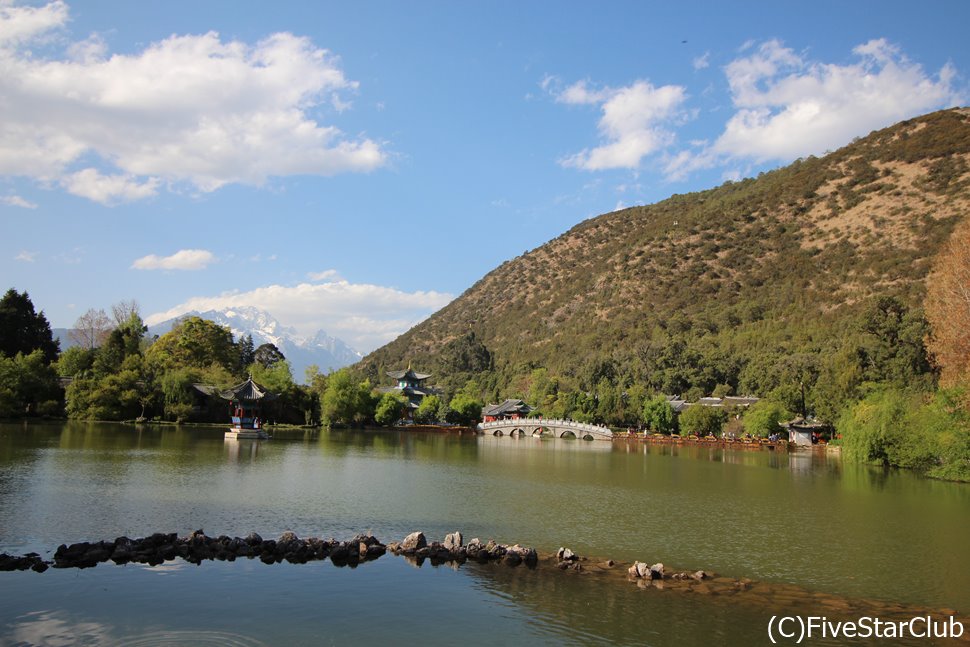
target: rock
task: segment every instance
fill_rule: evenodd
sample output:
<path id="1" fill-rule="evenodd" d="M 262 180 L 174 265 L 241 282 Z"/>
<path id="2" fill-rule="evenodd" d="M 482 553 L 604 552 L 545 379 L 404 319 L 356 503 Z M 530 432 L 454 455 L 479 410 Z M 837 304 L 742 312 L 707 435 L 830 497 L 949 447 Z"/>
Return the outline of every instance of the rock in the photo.
<path id="1" fill-rule="evenodd" d="M 521 556 L 517 552 L 507 551 L 504 557 L 504 561 L 511 566 L 516 566 L 523 561 Z"/>
<path id="2" fill-rule="evenodd" d="M 332 547 L 330 553 L 330 560 L 335 563 L 347 563 L 350 554 L 350 550 L 346 544 L 341 543 Z"/>
<path id="3" fill-rule="evenodd" d="M 522 561 L 526 562 L 527 565 L 535 565 L 538 561 L 538 554 L 536 550 L 530 547 L 525 547 L 515 544 L 507 549 L 506 557 L 510 554 L 514 554 Z"/>
<path id="4" fill-rule="evenodd" d="M 375 544 L 370 546 L 367 546 L 365 555 L 366 559 L 371 560 L 376 559 L 381 556 L 385 554 L 387 549 L 384 545 L 380 544 Z"/>
<path id="5" fill-rule="evenodd" d="M 458 548 L 463 547 L 463 538 L 461 532 L 456 531 L 456 532 L 447 534 L 444 541 L 443 546 L 448 550 L 454 552 Z"/>
<path id="6" fill-rule="evenodd" d="M 650 567 L 646 563 L 635 561 L 633 565 L 628 570 L 629 575 L 636 578 L 650 578 Z"/>
<path id="7" fill-rule="evenodd" d="M 709 576 L 703 570 L 699 570 L 690 575 L 691 578 L 698 581 L 703 580 Z"/>
<path id="8" fill-rule="evenodd" d="M 608 559 L 605 563 L 604 565 L 609 568 L 616 566 L 614 560 L 610 559 Z"/>
<path id="9" fill-rule="evenodd" d="M 664 576 L 664 566 L 662 563 L 658 563 L 651 566 L 649 570 L 649 578 L 652 580 L 662 580 Z"/>
<path id="10" fill-rule="evenodd" d="M 577 555 L 571 550 L 567 548 L 561 547 L 557 552 L 557 557 L 560 561 L 565 560 L 570 561 L 574 561 L 579 559 Z"/>
<path id="11" fill-rule="evenodd" d="M 263 541 L 262 537 L 257 533 L 251 531 L 244 540 L 250 547 L 253 547 L 261 545 Z"/>
<path id="12" fill-rule="evenodd" d="M 410 533 L 401 543 L 401 550 L 406 553 L 413 553 L 427 546 L 426 538 L 421 531 Z"/>

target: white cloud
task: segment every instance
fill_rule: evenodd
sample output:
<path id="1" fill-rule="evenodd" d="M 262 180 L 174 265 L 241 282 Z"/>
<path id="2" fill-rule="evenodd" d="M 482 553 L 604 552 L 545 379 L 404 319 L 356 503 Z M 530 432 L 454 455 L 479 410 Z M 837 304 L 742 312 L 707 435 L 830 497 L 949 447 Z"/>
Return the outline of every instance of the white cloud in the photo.
<path id="1" fill-rule="evenodd" d="M 597 126 L 605 143 L 592 149 L 587 149 L 561 160 L 562 165 L 593 171 L 618 168 L 637 169 L 643 158 L 672 144 L 675 136 L 664 124 L 682 116 L 681 106 L 687 98 L 684 87 L 671 85 L 655 87 L 647 81 L 640 80 L 621 88 L 590 89 L 586 81 L 580 81 L 555 94 L 557 101 L 573 104 L 599 104 L 603 113 Z"/>
<path id="2" fill-rule="evenodd" d="M 70 193 L 106 205 L 135 201 L 156 195 L 160 182 L 158 178 L 149 178 L 140 182 L 136 177 L 129 174 L 119 175 L 103 175 L 97 170 L 93 168 L 87 168 L 62 178 L 61 185 Z"/>
<path id="3" fill-rule="evenodd" d="M 333 269 L 329 269 L 319 272 L 312 272 L 307 274 L 307 276 L 310 280 L 317 281 L 323 281 L 329 279 L 335 279 L 339 278 L 339 274 L 337 270 Z"/>
<path id="4" fill-rule="evenodd" d="M 32 263 L 36 261 L 37 252 L 32 252 L 23 250 L 14 257 L 14 260 L 22 262 L 28 262 Z"/>
<path id="5" fill-rule="evenodd" d="M 134 261 L 130 268 L 142 270 L 202 270 L 218 259 L 209 251 L 194 249 L 181 250 L 170 256 L 162 257 L 153 254 L 145 256 Z"/>
<path id="6" fill-rule="evenodd" d="M 17 45 L 36 38 L 53 29 L 63 26 L 68 19 L 68 7 L 63 1 L 57 0 L 42 7 L 14 6 L 6 2 L 0 2 L 0 47 L 5 48 Z"/>
<path id="7" fill-rule="evenodd" d="M 20 196 L 14 195 L 0 197 L 0 202 L 9 206 L 11 206 L 29 209 L 36 209 L 38 205 L 25 199 Z"/>
<path id="8" fill-rule="evenodd" d="M 0 174 L 27 176 L 47 185 L 59 184 L 79 195 L 103 202 L 133 200 L 153 195 L 161 183 L 186 183 L 202 191 L 213 191 L 228 183 L 261 185 L 270 178 L 298 174 L 321 175 L 374 170 L 387 160 L 382 145 L 368 138 L 346 138 L 335 126 L 319 123 L 315 117 L 325 105 L 343 111 L 351 105 L 341 95 L 355 92 L 359 84 L 345 77 L 335 56 L 302 37 L 278 32 L 254 44 L 222 39 L 215 31 L 200 35 L 175 35 L 133 53 L 109 55 L 103 41 L 96 35 L 67 46 L 63 58 L 42 58 L 26 48 L 69 22 L 67 6 L 59 1 L 37 8 L 8 6 L 0 2 L 0 96 L 5 106 L 0 132 Z M 115 190 L 105 189 L 105 181 L 77 175 L 89 171 L 112 180 Z M 87 168 L 97 159 L 100 169 L 76 168 L 83 159 Z"/>
<path id="9" fill-rule="evenodd" d="M 294 327 L 301 334 L 309 336 L 322 329 L 346 342 L 354 348 L 366 353 L 392 340 L 451 301 L 453 295 L 434 291 L 405 292 L 395 288 L 366 284 L 354 284 L 342 279 L 323 283 L 303 283 L 293 286 L 272 285 L 247 292 L 232 292 L 213 297 L 195 297 L 171 309 L 146 317 L 146 323 L 152 325 L 181 315 L 194 310 L 202 311 L 227 307 L 254 306 L 268 311 L 283 324 Z"/>
<path id="10" fill-rule="evenodd" d="M 736 111 L 726 124 L 723 132 L 714 143 L 694 151 L 682 151 L 667 162 L 667 179 L 680 179 L 694 170 L 713 167 L 737 159 L 745 159 L 760 163 L 771 160 L 786 161 L 839 148 L 854 138 L 905 119 L 934 110 L 960 104 L 964 100 L 954 86 L 955 71 L 951 65 L 943 66 L 934 78 L 885 39 L 875 39 L 853 48 L 858 62 L 844 65 L 830 64 L 809 60 L 775 40 L 763 43 L 747 55 L 732 61 L 725 69 Z"/>
<path id="11" fill-rule="evenodd" d="M 699 70 L 708 68 L 710 64 L 709 60 L 710 58 L 710 53 L 709 51 L 700 56 L 694 58 L 692 62 L 693 67 L 695 70 Z"/>

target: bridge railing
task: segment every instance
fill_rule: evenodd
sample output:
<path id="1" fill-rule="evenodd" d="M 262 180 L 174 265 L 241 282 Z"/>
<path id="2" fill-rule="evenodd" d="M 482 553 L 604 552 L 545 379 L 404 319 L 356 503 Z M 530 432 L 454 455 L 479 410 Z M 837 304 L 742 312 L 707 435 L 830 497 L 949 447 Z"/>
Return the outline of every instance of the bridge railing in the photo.
<path id="1" fill-rule="evenodd" d="M 562 427 L 601 433 L 608 433 L 612 434 L 612 430 L 605 426 L 579 422 L 570 420 L 541 418 L 519 418 L 515 419 L 500 420 L 480 423 L 479 427 L 483 429 L 496 428 L 502 428 L 512 426 Z"/>

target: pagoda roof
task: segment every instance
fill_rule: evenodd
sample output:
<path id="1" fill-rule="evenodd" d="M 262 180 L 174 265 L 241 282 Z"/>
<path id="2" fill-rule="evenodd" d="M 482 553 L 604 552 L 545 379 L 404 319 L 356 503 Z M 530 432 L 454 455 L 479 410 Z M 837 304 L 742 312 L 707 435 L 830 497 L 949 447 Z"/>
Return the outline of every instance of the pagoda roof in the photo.
<path id="1" fill-rule="evenodd" d="M 483 415 L 494 416 L 512 413 L 528 414 L 536 409 L 518 399 L 508 399 L 500 404 L 490 404 L 483 408 Z"/>
<path id="2" fill-rule="evenodd" d="M 387 371 L 386 375 L 394 379 L 399 379 L 409 378 L 415 380 L 423 380 L 429 378 L 432 374 L 415 373 L 409 366 L 406 370 L 392 371 Z"/>
<path id="3" fill-rule="evenodd" d="M 259 400 L 275 400 L 279 395 L 269 391 L 264 387 L 254 381 L 251 376 L 245 382 L 224 391 L 220 394 L 223 399 L 230 400 L 237 400 L 241 401 L 246 400 L 250 401 Z"/>

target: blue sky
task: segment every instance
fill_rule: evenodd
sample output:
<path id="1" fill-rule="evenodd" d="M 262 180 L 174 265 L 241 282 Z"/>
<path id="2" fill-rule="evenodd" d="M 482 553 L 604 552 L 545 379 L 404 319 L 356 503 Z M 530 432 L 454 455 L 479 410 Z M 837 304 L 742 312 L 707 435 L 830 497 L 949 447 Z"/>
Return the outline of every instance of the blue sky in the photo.
<path id="1" fill-rule="evenodd" d="M 0 274 L 6 287 L 26 290 L 55 327 L 69 327 L 84 311 L 135 298 L 150 323 L 193 309 L 255 304 L 308 336 L 322 328 L 366 353 L 446 304 L 492 269 L 595 215 L 717 185 L 844 145 L 853 138 L 920 113 L 969 103 L 968 2 L 607 2 L 277 2 L 0 2 Z"/>

